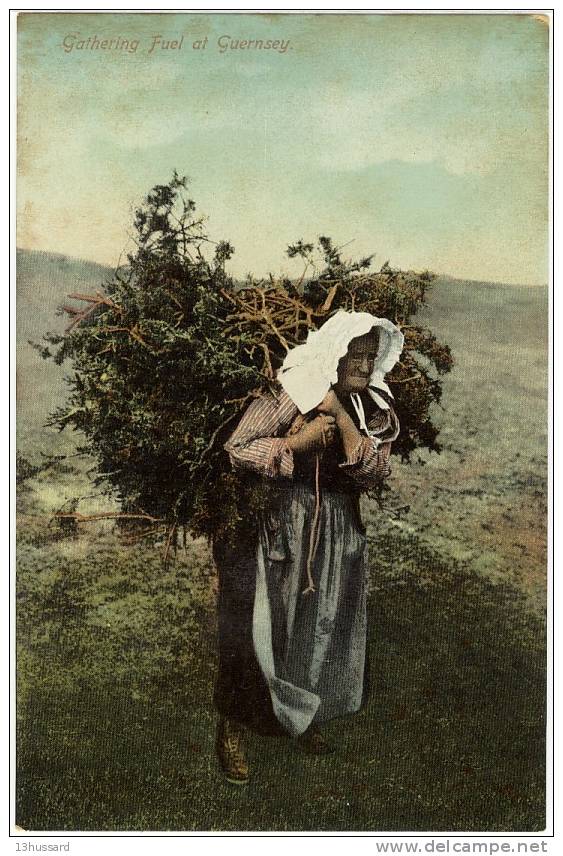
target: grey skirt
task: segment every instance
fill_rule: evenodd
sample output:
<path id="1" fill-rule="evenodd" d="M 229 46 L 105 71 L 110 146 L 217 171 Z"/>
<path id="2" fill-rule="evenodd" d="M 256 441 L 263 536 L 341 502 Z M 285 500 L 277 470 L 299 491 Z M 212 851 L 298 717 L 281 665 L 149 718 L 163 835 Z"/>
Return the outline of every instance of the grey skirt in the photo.
<path id="1" fill-rule="evenodd" d="M 268 689 L 274 714 L 285 730 L 294 736 L 301 734 L 313 723 L 319 723 L 357 711 L 362 704 L 366 650 L 366 539 L 360 524 L 354 497 L 348 493 L 321 491 L 317 532 L 312 532 L 317 499 L 314 488 L 297 483 L 281 490 L 279 504 L 274 514 L 265 514 L 261 524 L 256 557 L 256 583 L 252 622 L 252 636 L 255 655 Z M 309 566 L 316 591 L 304 593 L 307 586 L 307 568 L 312 539 L 316 542 L 314 557 Z"/>

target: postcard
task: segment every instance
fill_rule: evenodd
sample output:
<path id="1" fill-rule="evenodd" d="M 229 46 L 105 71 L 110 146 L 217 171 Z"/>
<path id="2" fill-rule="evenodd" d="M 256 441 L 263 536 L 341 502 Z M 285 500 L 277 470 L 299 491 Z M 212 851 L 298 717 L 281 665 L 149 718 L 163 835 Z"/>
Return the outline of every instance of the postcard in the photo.
<path id="1" fill-rule="evenodd" d="M 547 835 L 553 822 L 545 777 L 549 742 L 547 691 L 550 15 L 527 12 L 371 13 L 22 12 L 17 15 L 17 720 L 15 821 L 21 834 L 136 833 L 360 833 L 380 836 Z"/>

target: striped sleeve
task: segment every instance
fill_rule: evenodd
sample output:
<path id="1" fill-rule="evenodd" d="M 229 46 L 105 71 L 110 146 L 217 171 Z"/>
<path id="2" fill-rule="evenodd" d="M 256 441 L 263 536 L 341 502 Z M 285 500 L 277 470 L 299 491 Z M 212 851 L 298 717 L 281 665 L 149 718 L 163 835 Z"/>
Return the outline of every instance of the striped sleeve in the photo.
<path id="1" fill-rule="evenodd" d="M 392 442 L 399 434 L 399 421 L 394 411 L 391 407 L 388 411 L 379 411 L 368 423 L 368 429 L 375 431 L 379 434 L 387 435 L 384 440 L 374 437 L 363 436 L 351 456 L 345 461 L 339 465 L 353 481 L 364 490 L 368 490 L 387 478 L 391 474 L 390 459 Z"/>
<path id="2" fill-rule="evenodd" d="M 293 454 L 282 434 L 286 432 L 299 410 L 285 391 L 277 398 L 270 394 L 258 398 L 248 408 L 234 432 L 224 447 L 229 454 L 233 467 L 251 470 L 271 478 L 283 477 L 290 478 L 293 474 Z"/>

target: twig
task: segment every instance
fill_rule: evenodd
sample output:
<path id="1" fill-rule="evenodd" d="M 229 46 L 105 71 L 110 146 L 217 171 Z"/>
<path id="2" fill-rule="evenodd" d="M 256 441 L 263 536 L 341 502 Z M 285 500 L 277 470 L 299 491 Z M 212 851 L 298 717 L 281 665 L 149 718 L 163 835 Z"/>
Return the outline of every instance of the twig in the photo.
<path id="1" fill-rule="evenodd" d="M 50 519 L 74 519 L 77 523 L 108 519 L 131 519 L 146 520 L 152 523 L 161 523 L 162 519 L 154 517 L 145 513 L 141 514 L 114 512 L 107 512 L 89 515 L 84 515 L 78 512 L 58 512 Z"/>
<path id="2" fill-rule="evenodd" d="M 173 537 L 177 527 L 177 523 L 175 522 L 170 528 L 167 540 L 163 559 L 163 563 L 165 567 L 167 566 L 169 555 Z"/>
<path id="3" fill-rule="evenodd" d="M 240 414 L 239 409 L 232 414 L 225 420 L 214 430 L 212 434 L 209 442 L 205 448 L 202 452 L 199 458 L 200 463 L 211 450 L 214 444 L 216 438 L 220 431 L 228 425 L 234 418 Z"/>
<path id="4" fill-rule="evenodd" d="M 413 375 L 412 375 L 405 379 L 399 379 L 397 380 L 393 379 L 392 383 L 397 384 L 407 383 L 408 382 L 416 379 L 423 376 L 420 372 L 419 372 Z"/>

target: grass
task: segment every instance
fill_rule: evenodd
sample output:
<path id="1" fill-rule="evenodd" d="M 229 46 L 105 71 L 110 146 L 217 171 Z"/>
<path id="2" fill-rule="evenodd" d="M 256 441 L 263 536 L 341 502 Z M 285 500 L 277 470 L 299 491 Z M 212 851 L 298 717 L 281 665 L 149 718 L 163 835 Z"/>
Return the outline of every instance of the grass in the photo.
<path id="1" fill-rule="evenodd" d="M 528 610 L 516 588 L 487 582 L 459 563 L 444 563 L 415 538 L 382 538 L 372 543 L 370 618 L 372 691 L 368 706 L 357 716 L 331 723 L 325 731 L 339 746 L 335 756 L 314 759 L 301 754 L 289 740 L 253 736 L 248 742 L 254 777 L 246 790 L 224 784 L 213 753 L 215 715 L 210 702 L 216 666 L 213 601 L 213 570 L 203 545 L 195 544 L 165 572 L 157 554 L 138 549 L 123 550 L 113 533 L 83 536 L 78 551 L 64 541 L 46 542 L 28 530 L 20 545 L 18 823 L 27 830 L 447 830 L 538 831 L 544 829 L 544 637 L 542 621 Z"/>

